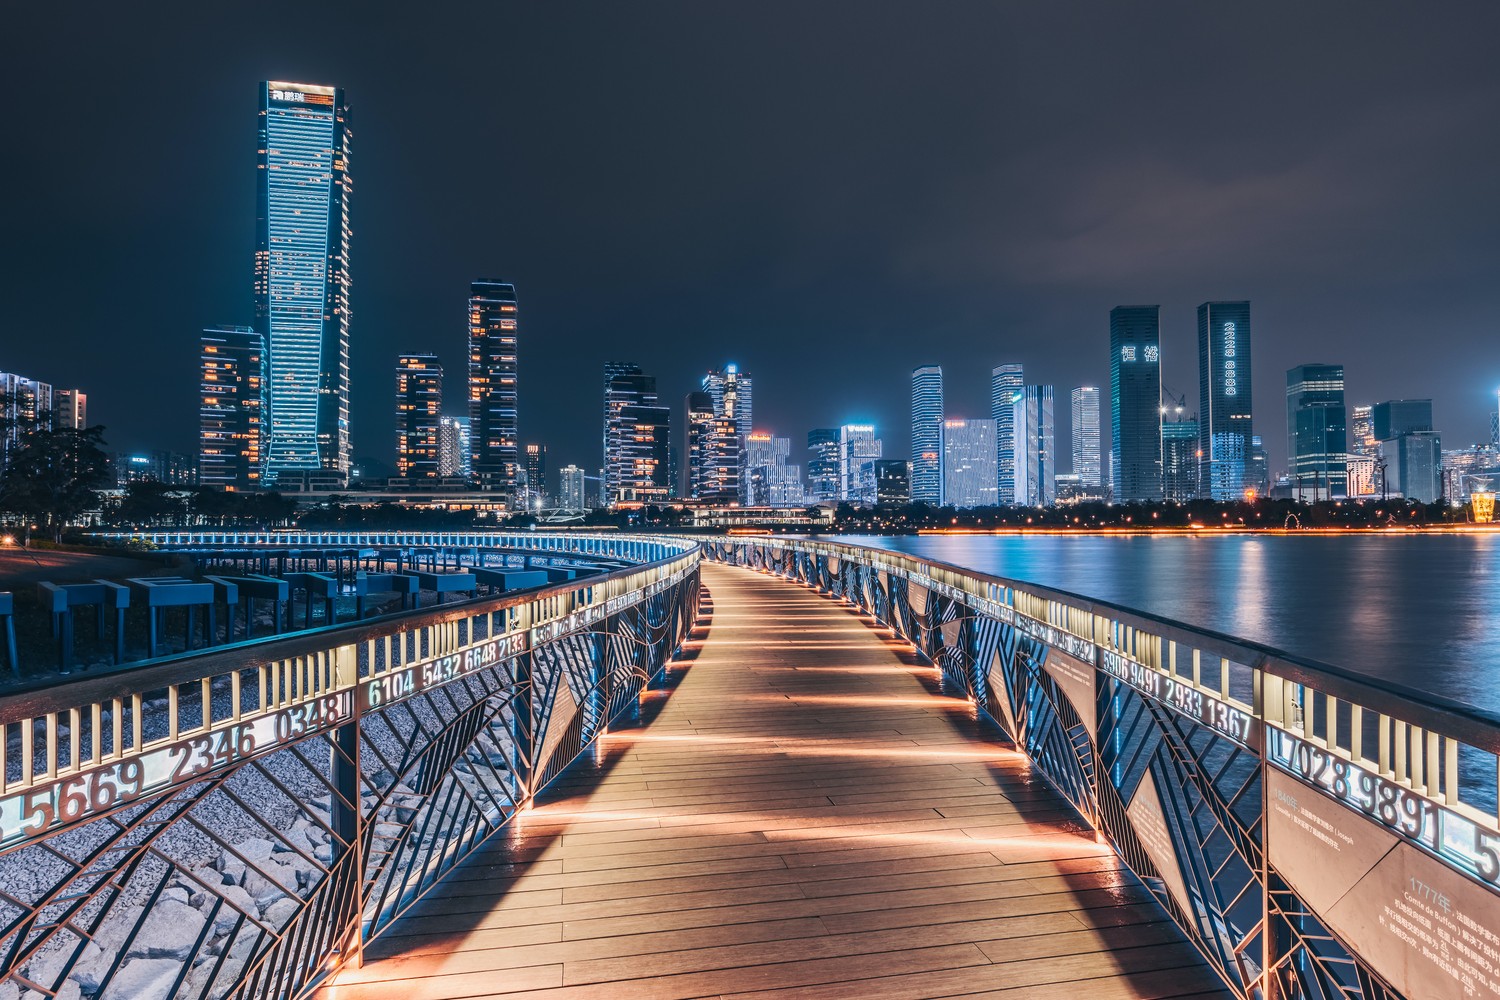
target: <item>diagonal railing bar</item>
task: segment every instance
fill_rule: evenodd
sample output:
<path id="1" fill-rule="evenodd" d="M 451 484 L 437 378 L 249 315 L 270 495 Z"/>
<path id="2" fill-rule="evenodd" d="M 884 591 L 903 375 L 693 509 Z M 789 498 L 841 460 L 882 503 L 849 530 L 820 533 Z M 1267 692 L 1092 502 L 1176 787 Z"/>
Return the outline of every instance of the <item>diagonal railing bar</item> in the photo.
<path id="1" fill-rule="evenodd" d="M 307 995 L 422 897 L 439 879 L 525 809 L 542 786 L 597 740 L 621 713 L 636 711 L 644 687 L 669 662 L 697 618 L 699 548 L 697 542 L 624 536 L 391 533 L 259 537 L 250 544 L 378 544 L 471 547 L 551 567 L 603 561 L 619 568 L 523 591 L 167 658 L 0 696 L 0 993 L 10 984 L 45 995 L 294 998 Z M 163 533 L 156 544 L 206 547 L 247 544 L 245 536 Z"/>
<path id="2" fill-rule="evenodd" d="M 886 550 L 825 540 L 770 536 L 717 538 L 704 543 L 705 558 L 779 575 L 846 602 L 909 643 L 996 723 L 1139 876 L 1229 987 L 1246 1000 L 1376 1000 L 1500 998 L 1500 716 L 1258 644 L 1069 593 Z"/>

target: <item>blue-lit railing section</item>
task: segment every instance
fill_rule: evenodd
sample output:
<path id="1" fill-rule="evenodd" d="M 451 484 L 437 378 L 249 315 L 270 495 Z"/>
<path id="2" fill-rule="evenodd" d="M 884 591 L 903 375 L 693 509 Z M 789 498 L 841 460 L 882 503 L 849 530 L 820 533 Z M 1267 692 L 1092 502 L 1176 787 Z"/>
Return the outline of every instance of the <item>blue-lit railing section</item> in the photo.
<path id="1" fill-rule="evenodd" d="M 704 557 L 774 573 L 855 605 L 910 642 L 999 724 L 1137 874 L 1234 991 L 1245 998 L 1316 998 L 1500 998 L 1500 827 L 1496 814 L 1500 720 L 1460 705 L 1390 688 L 1335 668 L 1296 660 L 1275 650 L 1072 595 L 888 551 L 816 540 L 756 537 L 706 542 Z"/>
<path id="2" fill-rule="evenodd" d="M 303 997 L 386 928 L 442 876 L 503 827 L 620 715 L 629 712 L 692 628 L 698 603 L 698 544 L 575 536 L 537 544 L 603 551 L 636 564 L 581 581 L 205 652 L 0 699 L 0 996 L 268 998 Z"/>

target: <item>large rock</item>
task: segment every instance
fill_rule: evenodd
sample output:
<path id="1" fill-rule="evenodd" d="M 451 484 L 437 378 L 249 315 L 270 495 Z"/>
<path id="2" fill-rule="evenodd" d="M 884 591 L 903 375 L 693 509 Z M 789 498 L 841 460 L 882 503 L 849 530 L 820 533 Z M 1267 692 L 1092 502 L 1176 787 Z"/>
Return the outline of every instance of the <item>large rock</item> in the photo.
<path id="1" fill-rule="evenodd" d="M 99 996 L 99 1000 L 167 1000 L 172 996 L 174 983 L 182 970 L 182 963 L 169 959 L 138 958 L 124 964 L 107 987 Z"/>
<path id="2" fill-rule="evenodd" d="M 265 911 L 264 921 L 271 926 L 279 930 L 285 927 L 286 923 L 302 908 L 297 900 L 284 897 L 273 904 Z"/>
<path id="3" fill-rule="evenodd" d="M 215 934 L 228 934 L 243 913 L 251 919 L 258 917 L 260 910 L 254 898 L 244 889 L 238 886 L 226 886 L 220 893 L 224 901 L 215 918 Z"/>
<path id="4" fill-rule="evenodd" d="M 192 952 L 206 920 L 203 915 L 185 903 L 172 900 L 159 901 L 148 910 L 145 921 L 130 948 L 130 957 L 153 959 L 186 959 Z"/>

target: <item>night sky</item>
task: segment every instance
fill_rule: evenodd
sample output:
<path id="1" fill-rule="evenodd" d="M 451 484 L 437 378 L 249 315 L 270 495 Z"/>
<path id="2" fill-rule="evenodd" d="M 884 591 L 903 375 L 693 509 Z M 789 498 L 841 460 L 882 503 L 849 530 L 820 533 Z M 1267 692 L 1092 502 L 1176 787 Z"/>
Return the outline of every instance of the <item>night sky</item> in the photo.
<path id="1" fill-rule="evenodd" d="M 521 441 L 549 444 L 551 465 L 599 463 L 600 364 L 608 358 L 640 362 L 675 407 L 705 369 L 732 360 L 755 375 L 755 424 L 803 443 L 809 427 L 874 420 L 892 457 L 908 456 L 909 369 L 927 362 L 945 366 L 950 415 L 986 416 L 989 368 L 1013 360 L 1058 391 L 1059 451 L 1067 453 L 1066 391 L 1075 384 L 1108 384 L 1108 309 L 1120 303 L 1162 303 L 1164 382 L 1197 409 L 1196 304 L 1213 298 L 1253 300 L 1255 423 L 1279 471 L 1285 455 L 1285 369 L 1308 361 L 1346 364 L 1350 403 L 1429 395 L 1447 448 L 1488 439 L 1488 406 L 1500 381 L 1495 319 L 1500 312 L 1500 5 L 1385 3 L 857 3 L 112 4 L 26 5 L 7 9 L 0 58 L 7 86 L 0 283 L 0 368 L 84 390 L 114 449 L 195 448 L 197 335 L 205 324 L 251 321 L 257 83 L 268 78 L 342 85 L 353 112 L 353 430 L 355 455 L 393 460 L 393 361 L 399 351 L 436 351 L 447 365 L 449 410 L 462 413 L 465 299 L 472 278 L 513 280 L 521 302 Z"/>

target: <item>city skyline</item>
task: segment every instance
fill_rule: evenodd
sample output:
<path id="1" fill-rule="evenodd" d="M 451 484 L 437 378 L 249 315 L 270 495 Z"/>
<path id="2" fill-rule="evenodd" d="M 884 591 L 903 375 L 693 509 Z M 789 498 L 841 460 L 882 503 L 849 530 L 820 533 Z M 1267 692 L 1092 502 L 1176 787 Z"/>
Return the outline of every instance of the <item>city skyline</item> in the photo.
<path id="1" fill-rule="evenodd" d="M 894 17 L 837 6 L 796 14 L 794 31 L 763 15 L 666 8 L 641 23 L 601 8 L 588 38 L 565 32 L 555 12 L 508 11 L 506 32 L 485 32 L 493 16 L 479 11 L 459 50 L 499 34 L 505 57 L 492 84 L 468 80 L 463 57 L 418 55 L 397 75 L 368 49 L 336 41 L 371 28 L 370 17 L 318 10 L 295 40 L 265 20 L 225 9 L 151 33 L 127 53 L 106 46 L 120 12 L 101 14 L 100 31 L 77 37 L 43 11 L 18 11 L 16 31 L 31 40 L 12 68 L 72 108 L 66 130 L 39 105 L 18 107 L 18 128 L 34 136 L 5 166 L 19 190 L 3 274 L 8 370 L 86 390 L 115 447 L 191 449 L 195 337 L 207 325 L 254 321 L 246 274 L 255 249 L 249 120 L 259 79 L 320 80 L 344 88 L 357 134 L 352 207 L 351 422 L 355 457 L 388 454 L 388 366 L 401 349 L 435 352 L 450 373 L 462 369 L 462 291 L 473 275 L 502 274 L 524 291 L 535 336 L 526 350 L 531 426 L 547 429 L 552 453 L 583 466 L 596 431 L 575 366 L 598 369 L 627 315 L 653 317 L 636 355 L 672 392 L 725 355 L 760 373 L 760 421 L 799 442 L 804 429 L 860 421 L 899 428 L 902 371 L 927 360 L 946 367 L 954 411 L 981 414 L 987 388 L 953 373 L 1016 360 L 1037 383 L 1104 383 L 1094 318 L 1120 302 L 1161 301 L 1164 383 L 1193 397 L 1193 307 L 1208 298 L 1255 301 L 1259 414 L 1280 412 L 1281 372 L 1327 358 L 1344 362 L 1351 400 L 1429 397 L 1449 442 L 1487 440 L 1490 396 L 1500 374 L 1483 356 L 1500 298 L 1492 283 L 1500 252 L 1476 235 L 1496 212 L 1489 172 L 1492 70 L 1478 48 L 1494 10 L 1444 20 L 1380 5 L 1365 12 L 1360 58 L 1327 59 L 1348 28 L 1333 12 L 1302 11 L 1292 37 L 1247 12 L 1180 8 L 1171 20 L 1102 7 L 1081 26 L 1061 12 L 933 14 L 931 39 L 914 44 Z M 427 155 L 503 92 L 511 113 L 478 162 Z M 891 120 L 877 130 L 851 121 L 825 136 L 834 79 L 852 102 L 886 97 Z M 169 121 L 132 113 L 140 94 L 170 88 L 195 127 L 189 144 Z M 579 137 L 601 130 L 632 142 L 610 169 L 585 173 Z M 625 89 L 524 87 L 551 66 L 577 64 Z M 678 44 L 714 22 L 765 49 L 757 58 Z M 1186 57 L 1119 83 L 1122 54 L 1145 42 Z M 819 366 L 789 363 L 799 350 L 858 341 L 831 385 Z M 684 146 L 669 126 L 685 115 L 712 120 L 712 142 Z M 1213 57 L 1225 72 L 1200 73 L 1188 37 L 1222 37 Z M 1157 129 L 1132 131 L 1120 110 L 1149 100 L 1158 110 Z M 833 44 L 854 13 L 870 37 L 854 53 Z M 140 292 L 160 270 L 173 274 L 175 294 L 146 303 Z M 1263 435 L 1275 470 L 1286 466 L 1284 435 L 1273 423 Z M 59 264 L 82 248 L 89 295 L 69 291 L 78 268 Z M 896 136 L 916 131 L 921 153 L 887 160 Z M 753 94 L 768 113 L 701 115 L 701 107 L 738 108 Z M 137 407 L 124 392 L 154 376 L 163 388 Z M 184 41 L 207 29 L 228 41 L 208 52 Z M 621 103 L 641 110 L 629 129 L 607 125 Z M 897 50 L 912 72 L 892 80 L 881 68 Z M 663 82 L 686 74 L 708 78 L 698 94 Z M 629 70 L 643 60 L 672 68 L 648 78 Z M 1413 328 L 1429 332 L 1422 353 L 1404 349 Z M 1065 48 L 1002 40 L 1068 38 Z M 1064 53 L 1043 71 L 1032 51 Z M 1111 158 L 1086 155 L 1109 141 Z"/>

